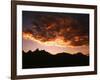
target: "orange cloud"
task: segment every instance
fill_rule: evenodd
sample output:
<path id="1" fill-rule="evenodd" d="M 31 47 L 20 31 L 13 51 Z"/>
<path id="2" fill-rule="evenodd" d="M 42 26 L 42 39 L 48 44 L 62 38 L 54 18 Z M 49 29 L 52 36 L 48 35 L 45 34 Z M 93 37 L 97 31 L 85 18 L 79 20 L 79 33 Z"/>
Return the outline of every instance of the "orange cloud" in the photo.
<path id="1" fill-rule="evenodd" d="M 64 46 L 73 46 L 73 47 L 77 46 L 81 46 L 86 45 L 86 47 L 89 43 L 89 37 L 88 39 L 89 35 L 88 26 L 82 26 L 85 24 L 81 24 L 80 21 L 70 16 L 62 15 L 57 15 L 59 16 L 55 15 L 33 15 L 35 16 L 33 21 L 32 26 L 26 27 L 24 27 L 23 31 L 25 34 L 23 35 L 31 40 L 34 40 L 47 45 Z"/>
<path id="2" fill-rule="evenodd" d="M 23 38 L 29 40 L 35 41 L 41 44 L 43 44 L 47 46 L 53 46 L 66 47 L 71 47 L 71 48 L 75 47 L 70 45 L 71 42 L 69 41 L 65 42 L 63 38 L 64 37 L 57 37 L 56 39 L 52 39 L 48 41 L 43 42 L 40 40 L 36 40 L 38 39 L 34 38 L 33 34 L 32 34 L 28 32 L 26 33 L 27 32 L 23 32 Z"/>

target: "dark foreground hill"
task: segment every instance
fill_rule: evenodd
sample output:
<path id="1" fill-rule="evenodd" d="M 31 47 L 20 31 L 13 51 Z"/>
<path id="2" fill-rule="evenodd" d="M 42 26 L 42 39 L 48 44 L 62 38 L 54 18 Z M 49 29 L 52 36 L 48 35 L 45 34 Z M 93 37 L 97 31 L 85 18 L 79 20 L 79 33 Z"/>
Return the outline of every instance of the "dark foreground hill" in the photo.
<path id="1" fill-rule="evenodd" d="M 73 66 L 85 66 L 89 65 L 89 56 L 86 56 L 81 53 L 77 53 L 73 55 L 65 53 L 58 53 L 57 55 L 53 55 L 48 52 L 44 51 L 46 50 L 41 50 L 39 51 L 38 49 L 33 52 L 31 51 L 28 51 L 26 54 L 23 50 L 22 55 L 23 53 L 22 58 L 22 67 L 23 69 L 34 68 L 40 68 L 55 67 L 67 67 L 70 66 L 68 67 Z"/>

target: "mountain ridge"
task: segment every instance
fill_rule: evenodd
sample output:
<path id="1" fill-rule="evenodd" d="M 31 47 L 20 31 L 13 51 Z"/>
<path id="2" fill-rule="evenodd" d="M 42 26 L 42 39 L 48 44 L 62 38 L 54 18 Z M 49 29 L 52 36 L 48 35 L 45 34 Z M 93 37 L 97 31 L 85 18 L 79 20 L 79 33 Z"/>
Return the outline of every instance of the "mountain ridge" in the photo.
<path id="1" fill-rule="evenodd" d="M 23 50 L 22 52 L 26 53 L 30 53 L 39 52 L 43 52 L 47 53 L 51 55 L 53 55 L 53 54 L 48 52 L 48 51 L 43 50 L 39 50 L 38 47 L 36 50 L 32 51 L 30 50 L 26 52 Z M 63 54 L 76 55 L 80 55 L 89 56 L 87 55 L 86 55 L 80 52 L 74 53 L 73 54 L 65 52 L 63 52 L 54 54 L 55 55 Z"/>
<path id="2" fill-rule="evenodd" d="M 63 67 L 67 66 L 65 67 L 72 66 L 84 66 L 89 65 L 89 56 L 86 56 L 79 52 L 79 53 L 73 55 L 68 53 L 64 53 L 64 52 L 56 54 L 57 55 L 52 55 L 52 54 L 44 50 L 41 50 L 37 49 L 33 51 L 30 50 L 27 52 L 22 51 L 22 65 L 23 63 L 22 67 L 23 69 L 32 68 L 38 68 L 53 67 Z"/>

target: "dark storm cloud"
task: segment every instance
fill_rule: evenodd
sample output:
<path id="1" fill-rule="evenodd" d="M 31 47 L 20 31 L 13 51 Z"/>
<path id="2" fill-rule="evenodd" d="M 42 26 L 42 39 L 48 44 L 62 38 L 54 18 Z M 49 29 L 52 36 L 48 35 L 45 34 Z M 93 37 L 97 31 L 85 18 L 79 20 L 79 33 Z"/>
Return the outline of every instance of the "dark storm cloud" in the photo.
<path id="1" fill-rule="evenodd" d="M 70 41 L 70 45 L 75 46 L 77 46 L 88 45 L 89 41 L 89 15 L 87 14 L 66 14 L 62 13 L 64 14 L 50 13 L 34 12 L 30 12 L 24 11 L 23 14 L 23 32 L 28 32 L 32 34 L 34 38 L 43 42 L 50 41 L 58 38 L 59 37 L 63 37 L 64 42 Z"/>

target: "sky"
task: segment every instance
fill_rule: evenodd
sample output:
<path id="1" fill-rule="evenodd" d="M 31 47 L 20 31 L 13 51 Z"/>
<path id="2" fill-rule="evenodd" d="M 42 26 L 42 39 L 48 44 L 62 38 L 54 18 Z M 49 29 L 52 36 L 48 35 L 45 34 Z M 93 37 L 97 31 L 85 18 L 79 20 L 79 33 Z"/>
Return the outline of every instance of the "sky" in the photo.
<path id="1" fill-rule="evenodd" d="M 22 14 L 22 18 L 23 38 L 22 37 L 23 44 L 22 46 L 24 51 L 26 52 L 30 50 L 33 51 L 37 49 L 38 48 L 39 50 L 43 50 L 47 51 L 52 54 L 55 54 L 64 52 L 72 54 L 76 54 L 76 53 L 80 52 L 86 55 L 90 54 L 89 53 L 89 14 L 85 14 L 67 13 L 61 13 L 41 12 L 27 11 L 23 11 Z"/>

